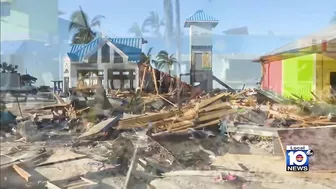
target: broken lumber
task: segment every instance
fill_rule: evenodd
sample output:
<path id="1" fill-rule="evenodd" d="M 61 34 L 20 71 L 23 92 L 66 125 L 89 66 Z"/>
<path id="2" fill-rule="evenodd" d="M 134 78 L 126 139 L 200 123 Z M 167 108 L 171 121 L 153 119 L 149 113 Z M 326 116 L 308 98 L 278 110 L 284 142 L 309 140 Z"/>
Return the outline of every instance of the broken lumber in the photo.
<path id="1" fill-rule="evenodd" d="M 211 98 L 203 100 L 204 101 L 201 101 L 199 108 L 202 109 L 202 108 L 207 106 L 216 101 L 222 98 L 223 98 L 223 97 L 228 95 L 228 93 L 222 93 L 220 94 L 215 96 Z"/>
<path id="2" fill-rule="evenodd" d="M 23 169 L 16 164 L 15 164 L 12 166 L 15 171 L 16 171 L 18 175 L 22 177 L 22 178 L 28 182 L 29 180 L 30 182 L 31 175 Z"/>
<path id="3" fill-rule="evenodd" d="M 109 127 L 113 127 L 117 123 L 120 118 L 120 117 L 117 116 L 117 117 L 110 118 L 106 120 L 100 122 L 94 126 L 90 128 L 90 129 L 79 136 L 78 139 L 90 136 L 97 134 L 102 131 L 107 129 Z"/>
<path id="4" fill-rule="evenodd" d="M 172 112 L 167 112 L 154 114 L 148 115 L 143 115 L 136 117 L 129 118 L 123 119 L 120 120 L 117 128 L 120 129 L 127 129 L 141 127 L 145 124 L 148 124 L 149 121 L 153 122 L 168 118 L 169 118 L 177 114 L 179 112 L 175 111 L 170 111 Z"/>

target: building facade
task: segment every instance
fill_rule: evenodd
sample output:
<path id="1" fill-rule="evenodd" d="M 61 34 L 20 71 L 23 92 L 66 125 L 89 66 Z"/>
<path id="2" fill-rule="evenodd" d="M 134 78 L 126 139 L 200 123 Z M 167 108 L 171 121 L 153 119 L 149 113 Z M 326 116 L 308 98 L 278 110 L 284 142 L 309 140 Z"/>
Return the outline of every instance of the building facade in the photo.
<path id="1" fill-rule="evenodd" d="M 76 44 L 72 45 L 70 51 L 64 61 L 63 75 L 64 84 L 64 88 L 66 91 L 70 88 L 78 86 L 80 80 L 90 77 L 95 77 L 96 80 L 94 84 L 102 84 L 107 91 L 110 89 L 134 89 L 138 87 L 139 83 L 139 69 L 137 65 L 140 61 L 142 50 L 142 45 L 146 42 L 141 38 L 112 38 L 99 36 L 87 44 Z M 85 84 L 89 86 L 89 83 Z"/>
<path id="2" fill-rule="evenodd" d="M 317 98 L 326 100 L 335 95 L 336 93 L 336 26 L 334 25 L 308 37 L 301 39 L 281 48 L 276 51 L 261 57 L 260 61 L 263 63 L 263 75 L 262 88 L 287 97 L 299 97 L 307 100 Z"/>

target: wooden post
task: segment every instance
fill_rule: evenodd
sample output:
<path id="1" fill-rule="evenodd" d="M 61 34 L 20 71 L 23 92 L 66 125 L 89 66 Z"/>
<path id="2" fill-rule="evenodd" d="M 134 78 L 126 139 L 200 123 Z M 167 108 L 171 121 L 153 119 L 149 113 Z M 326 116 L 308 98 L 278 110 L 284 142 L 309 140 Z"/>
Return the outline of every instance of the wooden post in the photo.
<path id="1" fill-rule="evenodd" d="M 140 92 L 142 92 L 143 87 L 146 74 L 147 70 L 147 65 L 144 69 L 142 78 L 140 88 Z"/>
<path id="2" fill-rule="evenodd" d="M 159 94 L 159 92 L 157 84 L 157 79 L 155 73 L 155 69 L 152 68 L 153 81 L 154 83 L 155 89 L 157 94 Z"/>
<path id="3" fill-rule="evenodd" d="M 16 95 L 16 100 L 18 107 L 21 117 L 22 118 L 23 118 L 23 114 L 21 109 L 19 101 L 17 96 Z M 27 99 L 27 96 L 26 97 Z"/>
<path id="4" fill-rule="evenodd" d="M 134 151 L 132 159 L 127 173 L 124 184 L 123 189 L 127 189 L 129 188 L 129 184 L 131 179 L 132 173 L 136 168 L 137 162 L 138 162 L 138 158 L 139 158 L 137 154 L 138 152 L 138 146 L 136 146 L 135 150 Z M 138 145 L 139 144 L 135 144 L 137 145 Z"/>

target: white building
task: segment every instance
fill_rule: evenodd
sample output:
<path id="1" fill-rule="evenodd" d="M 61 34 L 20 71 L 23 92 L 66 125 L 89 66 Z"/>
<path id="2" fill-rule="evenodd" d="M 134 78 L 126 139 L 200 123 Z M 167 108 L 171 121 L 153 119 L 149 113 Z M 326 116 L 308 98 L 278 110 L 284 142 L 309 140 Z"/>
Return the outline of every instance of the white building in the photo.
<path id="1" fill-rule="evenodd" d="M 95 73 L 95 77 L 101 77 L 100 81 L 106 90 L 111 89 L 125 89 L 129 88 L 133 89 L 139 86 L 139 69 L 137 64 L 140 60 L 142 51 L 142 45 L 146 42 L 141 38 L 118 38 L 102 37 L 98 36 L 88 44 L 76 44 L 72 45 L 67 57 L 64 60 L 63 77 L 65 91 L 70 88 L 77 87 L 78 77 L 83 76 L 90 72 Z"/>

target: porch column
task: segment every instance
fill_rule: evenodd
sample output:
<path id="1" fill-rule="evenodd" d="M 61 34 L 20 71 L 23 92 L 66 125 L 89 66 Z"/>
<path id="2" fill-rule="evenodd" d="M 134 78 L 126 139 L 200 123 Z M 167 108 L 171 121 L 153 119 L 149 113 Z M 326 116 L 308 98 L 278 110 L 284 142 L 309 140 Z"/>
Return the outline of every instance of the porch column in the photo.
<path id="1" fill-rule="evenodd" d="M 136 66 L 135 71 L 135 82 L 134 86 L 136 90 L 139 86 L 139 81 L 140 83 L 139 78 L 139 68 L 140 67 Z"/>
<path id="2" fill-rule="evenodd" d="M 71 65 L 70 71 L 69 84 L 70 85 L 69 88 L 76 87 L 77 87 L 77 67 L 75 65 Z"/>
<path id="3" fill-rule="evenodd" d="M 107 94 L 108 92 L 108 68 L 104 67 L 103 80 L 103 86 Z"/>

